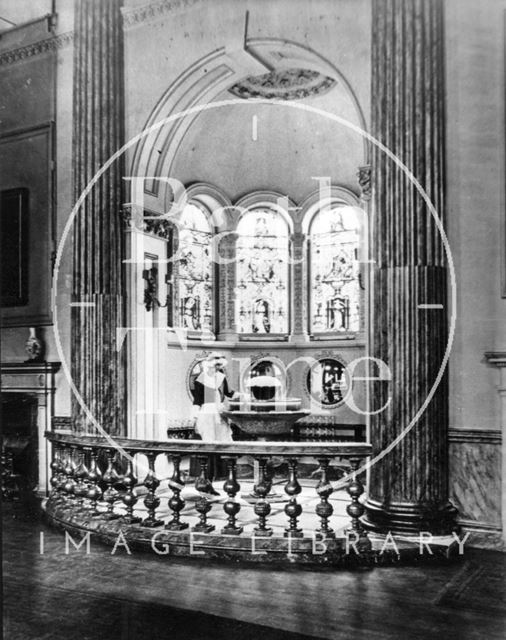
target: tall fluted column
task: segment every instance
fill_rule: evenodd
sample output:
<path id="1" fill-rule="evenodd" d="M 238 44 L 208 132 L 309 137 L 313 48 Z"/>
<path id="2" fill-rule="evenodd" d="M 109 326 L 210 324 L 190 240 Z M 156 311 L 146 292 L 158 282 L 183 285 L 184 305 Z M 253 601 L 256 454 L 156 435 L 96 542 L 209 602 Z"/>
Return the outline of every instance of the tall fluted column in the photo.
<path id="1" fill-rule="evenodd" d="M 371 417 L 371 438 L 375 455 L 384 450 L 407 427 L 427 398 L 439 371 L 447 342 L 447 267 L 442 239 L 428 206 L 406 175 L 379 148 L 374 148 L 373 157 L 373 313 L 370 353 L 388 365 L 393 379 L 374 382 L 371 386 L 371 410 L 385 409 Z M 409 168 L 426 191 L 440 217 L 444 217 L 444 87 L 443 0 L 373 0 L 372 69 L 372 134 Z M 448 389 L 445 375 L 421 418 L 391 452 L 371 468 L 365 523 L 372 528 L 399 532 L 430 531 L 435 533 L 451 530 L 454 511 L 448 501 L 447 431 L 448 427 Z"/>
<path id="2" fill-rule="evenodd" d="M 122 162 L 120 158 L 101 177 L 83 203 L 75 220 L 73 240 L 73 274 L 71 343 L 73 380 L 84 402 L 101 426 L 111 434 L 123 434 L 125 423 L 125 371 L 123 353 L 116 350 L 116 328 L 123 325 L 123 243 L 121 219 L 121 204 Z M 109 157 L 123 145 L 123 32 L 120 0 L 75 0 L 75 17 L 73 108 L 73 149 L 72 164 L 74 199 L 78 199 L 82 191 Z M 77 399 L 73 397 L 72 412 L 74 429 L 79 432 L 94 432 L 94 428 Z"/>

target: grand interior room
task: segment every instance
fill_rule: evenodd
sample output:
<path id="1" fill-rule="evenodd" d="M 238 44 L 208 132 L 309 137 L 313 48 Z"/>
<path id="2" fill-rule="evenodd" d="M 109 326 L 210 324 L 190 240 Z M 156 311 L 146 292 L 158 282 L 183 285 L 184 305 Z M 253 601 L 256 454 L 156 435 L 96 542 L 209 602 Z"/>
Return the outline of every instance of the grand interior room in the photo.
<path id="1" fill-rule="evenodd" d="M 505 638 L 506 629 L 506 191 L 506 0 L 0 0 L 0 137 L 2 462 L 4 638 L 9 639 L 129 638 L 344 638 Z"/>

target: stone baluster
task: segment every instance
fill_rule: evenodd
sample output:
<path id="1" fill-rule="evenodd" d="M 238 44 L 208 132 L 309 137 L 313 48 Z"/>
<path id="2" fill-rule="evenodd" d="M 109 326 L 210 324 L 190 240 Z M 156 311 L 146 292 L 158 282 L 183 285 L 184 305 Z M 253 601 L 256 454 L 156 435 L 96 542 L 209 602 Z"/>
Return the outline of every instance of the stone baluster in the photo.
<path id="1" fill-rule="evenodd" d="M 198 523 L 192 527 L 192 530 L 198 532 L 208 533 L 214 530 L 215 526 L 207 522 L 207 515 L 211 509 L 212 505 L 210 501 L 203 495 L 195 504 L 196 511 L 200 514 Z"/>
<path id="2" fill-rule="evenodd" d="M 88 470 L 85 463 L 85 454 L 84 450 L 78 450 L 76 453 L 77 459 L 77 463 L 74 475 L 75 480 L 74 493 L 77 499 L 76 505 L 80 507 L 84 507 L 84 501 L 86 497 L 88 489 L 86 481 L 88 477 Z"/>
<path id="3" fill-rule="evenodd" d="M 76 448 L 70 446 L 66 450 L 66 461 L 64 470 L 65 476 L 64 490 L 67 495 L 67 499 L 74 499 L 74 489 L 75 485 L 74 476 L 75 469 L 74 456 L 74 449 Z"/>
<path id="4" fill-rule="evenodd" d="M 52 495 L 54 499 L 58 499 L 62 496 L 64 477 L 63 472 L 64 466 L 62 463 L 62 447 L 56 443 L 53 448 L 53 458 L 50 465 L 52 473 L 50 483 L 53 490 Z"/>
<path id="5" fill-rule="evenodd" d="M 288 461 L 289 475 L 288 480 L 285 486 L 285 491 L 289 497 L 289 501 L 286 505 L 284 510 L 289 519 L 289 526 L 285 530 L 284 537 L 303 537 L 303 531 L 297 525 L 297 520 L 302 512 L 302 507 L 297 501 L 296 496 L 301 493 L 301 487 L 297 478 L 297 459 L 291 457 Z"/>
<path id="6" fill-rule="evenodd" d="M 200 465 L 200 473 L 196 480 L 195 485 L 196 490 L 204 494 L 195 504 L 195 508 L 200 515 L 200 519 L 198 523 L 192 527 L 192 531 L 208 533 L 214 530 L 215 526 L 207 522 L 207 515 L 213 506 L 207 498 L 205 494 L 212 485 L 207 476 L 208 460 L 208 456 L 198 456 L 198 461 Z"/>
<path id="7" fill-rule="evenodd" d="M 195 489 L 200 492 L 204 493 L 208 493 L 213 487 L 211 482 L 208 477 L 208 467 L 209 461 L 208 456 L 198 456 L 198 460 L 200 467 L 200 472 L 195 481 Z"/>
<path id="8" fill-rule="evenodd" d="M 60 471 L 58 478 L 59 482 L 58 481 L 59 487 L 60 497 L 64 498 L 66 494 L 65 486 L 67 482 L 67 471 L 69 450 L 66 445 L 62 444 L 60 448 L 60 459 L 59 463 Z"/>
<path id="9" fill-rule="evenodd" d="M 53 446 L 53 453 L 51 463 L 50 462 L 51 475 L 49 483 L 52 488 L 52 493 L 54 497 L 57 493 L 58 485 L 58 470 L 59 464 L 58 462 L 59 450 L 57 446 Z M 2 456 L 2 465 L 4 464 L 4 460 Z"/>
<path id="10" fill-rule="evenodd" d="M 136 453 L 131 451 L 130 456 L 127 460 L 127 469 L 125 474 L 122 479 L 122 482 L 126 489 L 125 494 L 121 497 L 126 508 L 126 513 L 123 517 L 123 521 L 128 524 L 133 524 L 141 522 L 141 518 L 133 515 L 133 511 L 138 499 L 134 492 L 134 488 L 137 486 L 138 479 L 134 471 L 133 459 Z"/>
<path id="11" fill-rule="evenodd" d="M 267 458 L 263 457 L 258 459 L 259 469 L 258 483 L 254 486 L 254 491 L 258 498 L 253 509 L 258 518 L 258 523 L 254 530 L 254 532 L 260 536 L 271 536 L 273 533 L 273 529 L 266 526 L 266 520 L 272 508 L 266 498 L 271 489 L 272 483 L 270 476 L 266 473 Z"/>
<path id="12" fill-rule="evenodd" d="M 88 483 L 87 498 L 90 502 L 90 510 L 92 516 L 101 516 L 102 514 L 98 509 L 98 502 L 102 497 L 103 494 L 101 486 L 102 477 L 102 473 L 98 465 L 97 459 L 99 450 L 90 446 L 90 462 L 88 470 Z"/>
<path id="13" fill-rule="evenodd" d="M 112 519 L 120 517 L 113 512 L 114 504 L 119 496 L 118 492 L 115 487 L 118 479 L 118 475 L 114 466 L 114 461 L 115 449 L 108 449 L 106 453 L 108 465 L 103 477 L 103 480 L 106 486 L 106 489 L 103 494 L 103 499 L 107 504 L 107 509 L 103 517 L 109 520 Z"/>
<path id="14" fill-rule="evenodd" d="M 144 500 L 144 504 L 148 512 L 148 516 L 142 521 L 142 525 L 151 528 L 163 525 L 163 521 L 156 518 L 156 510 L 160 504 L 160 498 L 156 494 L 156 490 L 159 486 L 160 482 L 156 476 L 154 467 L 157 454 L 153 452 L 147 452 L 146 454 L 148 462 L 148 472 L 144 481 L 144 484 L 149 491 Z"/>
<path id="15" fill-rule="evenodd" d="M 200 520 L 196 525 L 192 527 L 192 531 L 198 531 L 202 533 L 208 533 L 215 530 L 215 525 L 207 523 L 207 514 L 211 511 L 212 505 L 204 494 L 195 504 L 195 508 L 200 515 Z M 205 494 L 212 485 L 207 475 L 208 460 L 207 456 L 198 456 L 198 461 L 200 465 L 200 473 L 198 477 L 195 481 L 195 489 Z"/>
<path id="16" fill-rule="evenodd" d="M 236 525 L 236 519 L 237 515 L 240 510 L 241 506 L 235 499 L 236 494 L 240 491 L 240 485 L 237 481 L 236 472 L 236 458 L 234 457 L 224 456 L 227 465 L 228 477 L 223 486 L 223 490 L 227 493 L 228 499 L 224 504 L 223 508 L 228 517 L 228 522 L 226 526 L 222 528 L 221 533 L 229 535 L 240 535 L 243 531 L 243 527 Z"/>
<path id="17" fill-rule="evenodd" d="M 357 474 L 357 470 L 361 461 L 361 458 L 350 458 L 350 462 L 352 473 L 352 478 L 347 487 L 347 491 L 351 499 L 351 503 L 347 505 L 346 510 L 351 519 L 351 527 L 349 531 L 354 533 L 358 540 L 357 547 L 360 552 L 369 551 L 372 546 L 367 534 L 360 520 L 365 511 L 365 507 L 359 500 L 360 496 L 364 493 L 364 489 L 363 485 L 359 479 Z"/>
<path id="18" fill-rule="evenodd" d="M 165 525 L 165 529 L 176 531 L 179 531 L 188 528 L 188 523 L 181 522 L 180 517 L 180 513 L 184 507 L 185 503 L 180 494 L 185 485 L 181 475 L 180 469 L 181 455 L 175 454 L 168 456 L 173 464 L 173 474 L 169 483 L 173 496 L 169 499 L 168 504 L 173 513 L 173 518 Z"/>
<path id="19" fill-rule="evenodd" d="M 58 489 L 59 497 L 63 498 L 65 494 L 64 488 L 67 477 L 65 471 L 67 451 L 64 445 L 58 445 L 58 473 L 57 477 L 58 483 Z"/>
<path id="20" fill-rule="evenodd" d="M 333 512 L 333 507 L 328 500 L 334 489 L 328 479 L 328 469 L 330 462 L 330 458 L 317 458 L 321 469 L 321 475 L 320 480 L 316 488 L 316 492 L 320 498 L 320 503 L 318 503 L 315 510 L 321 521 L 321 526 L 317 531 L 322 534 L 325 538 L 334 538 L 335 534 L 332 528 L 329 527 L 329 519 Z"/>

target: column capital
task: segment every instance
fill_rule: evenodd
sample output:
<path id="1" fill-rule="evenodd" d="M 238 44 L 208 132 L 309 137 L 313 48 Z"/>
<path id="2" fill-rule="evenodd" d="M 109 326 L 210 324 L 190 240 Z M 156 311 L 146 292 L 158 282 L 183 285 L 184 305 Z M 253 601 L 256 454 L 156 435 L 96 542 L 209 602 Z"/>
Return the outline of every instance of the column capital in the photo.
<path id="1" fill-rule="evenodd" d="M 358 167 L 357 175 L 358 181 L 359 186 L 361 191 L 361 199 L 368 202 L 371 198 L 372 192 L 372 168 L 371 164 L 367 164 Z"/>

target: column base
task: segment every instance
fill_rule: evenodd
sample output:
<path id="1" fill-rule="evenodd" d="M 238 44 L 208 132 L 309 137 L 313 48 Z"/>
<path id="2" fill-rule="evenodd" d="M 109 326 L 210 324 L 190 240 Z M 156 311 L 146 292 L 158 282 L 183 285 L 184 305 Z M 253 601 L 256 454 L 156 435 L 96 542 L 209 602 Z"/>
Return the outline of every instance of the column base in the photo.
<path id="1" fill-rule="evenodd" d="M 309 335 L 306 333 L 294 333 L 289 336 L 289 342 L 295 344 L 304 344 L 309 343 L 310 339 L 309 340 Z"/>
<path id="2" fill-rule="evenodd" d="M 416 503 L 391 503 L 387 506 L 378 501 L 369 498 L 365 503 L 366 512 L 361 521 L 367 530 L 385 534 L 389 532 L 399 535 L 408 535 L 417 534 L 423 531 L 438 535 L 450 535 L 453 531 L 457 531 L 459 527 L 456 523 L 457 509 L 449 502 L 438 505 L 431 505 Z"/>
<path id="3" fill-rule="evenodd" d="M 224 332 L 220 332 L 217 336 L 217 340 L 221 342 L 237 342 L 239 338 L 238 337 L 238 333 L 234 331 L 222 331 Z"/>

